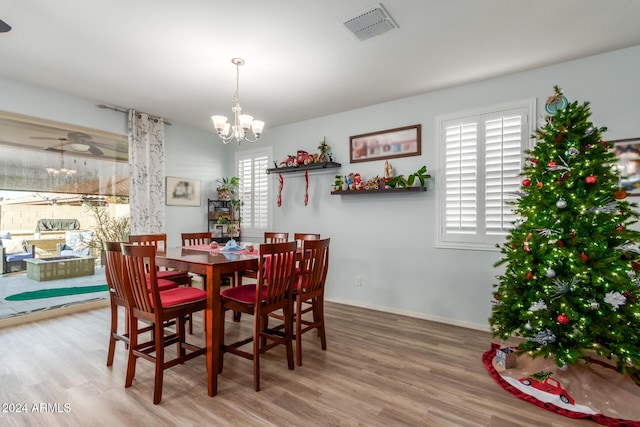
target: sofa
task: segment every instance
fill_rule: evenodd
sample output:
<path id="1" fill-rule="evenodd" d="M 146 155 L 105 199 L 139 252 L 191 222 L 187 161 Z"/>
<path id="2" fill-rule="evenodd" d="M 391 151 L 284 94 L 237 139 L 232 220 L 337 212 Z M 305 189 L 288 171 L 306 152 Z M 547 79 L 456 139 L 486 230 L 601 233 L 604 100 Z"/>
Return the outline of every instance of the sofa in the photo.
<path id="1" fill-rule="evenodd" d="M 91 242 L 93 238 L 93 231 L 66 231 L 65 236 L 65 243 L 61 243 L 57 245 L 57 252 L 58 256 L 87 256 L 91 255 Z"/>
<path id="2" fill-rule="evenodd" d="M 25 240 L 11 238 L 10 232 L 0 232 L 0 274 L 4 274 L 17 271 L 22 271 L 26 270 L 25 259 L 35 258 L 35 246 L 31 245 L 27 245 Z"/>

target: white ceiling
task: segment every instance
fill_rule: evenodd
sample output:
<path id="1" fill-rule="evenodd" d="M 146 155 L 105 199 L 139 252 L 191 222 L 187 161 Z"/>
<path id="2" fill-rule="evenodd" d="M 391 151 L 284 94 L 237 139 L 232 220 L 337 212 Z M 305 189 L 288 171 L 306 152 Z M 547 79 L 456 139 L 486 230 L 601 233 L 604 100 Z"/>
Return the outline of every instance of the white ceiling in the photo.
<path id="1" fill-rule="evenodd" d="M 0 18 L 13 27 L 12 31 L 0 35 L 0 77 L 45 87 L 120 107 L 131 108 L 212 131 L 211 114 L 229 115 L 235 84 L 235 69 L 230 58 L 241 57 L 247 62 L 240 70 L 240 100 L 245 112 L 267 122 L 266 128 L 312 118 L 613 50 L 640 45 L 640 1 L 634 0 L 387 0 L 381 1 L 400 28 L 360 43 L 343 26 L 341 22 L 376 4 L 375 0 L 134 0 L 83 1 L 79 0 L 0 0 Z"/>

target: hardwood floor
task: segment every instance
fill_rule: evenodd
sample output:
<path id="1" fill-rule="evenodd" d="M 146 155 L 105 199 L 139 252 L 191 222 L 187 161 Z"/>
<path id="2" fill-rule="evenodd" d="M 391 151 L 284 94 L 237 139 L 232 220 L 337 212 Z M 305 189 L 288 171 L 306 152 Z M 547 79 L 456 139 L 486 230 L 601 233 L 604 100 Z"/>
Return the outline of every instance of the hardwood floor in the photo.
<path id="1" fill-rule="evenodd" d="M 491 334 L 449 325 L 332 303 L 326 303 L 327 351 L 321 351 L 318 337 L 313 332 L 303 335 L 303 366 L 288 371 L 283 348 L 276 348 L 261 358 L 261 392 L 254 392 L 251 361 L 229 355 L 225 356 L 224 370 L 219 379 L 219 394 L 212 399 L 207 396 L 204 358 L 198 358 L 165 371 L 163 400 L 160 405 L 153 405 L 153 365 L 139 359 L 133 387 L 124 389 L 126 350 L 119 342 L 113 367 L 106 368 L 107 337 L 109 316 L 107 307 L 23 325 L 0 329 L 0 409 L 0 421 L 3 426 L 132 426 L 136 425 L 177 426 L 201 425 L 224 426 L 576 426 L 596 425 L 591 421 L 569 419 L 541 409 L 514 397 L 499 387 L 487 373 L 480 357 L 491 345 Z M 250 334 L 252 318 L 244 317 L 240 323 L 233 323 L 227 315 L 227 339 Z M 203 342 L 202 316 L 196 316 L 193 340 Z M 16 405 L 27 412 L 16 413 Z"/>

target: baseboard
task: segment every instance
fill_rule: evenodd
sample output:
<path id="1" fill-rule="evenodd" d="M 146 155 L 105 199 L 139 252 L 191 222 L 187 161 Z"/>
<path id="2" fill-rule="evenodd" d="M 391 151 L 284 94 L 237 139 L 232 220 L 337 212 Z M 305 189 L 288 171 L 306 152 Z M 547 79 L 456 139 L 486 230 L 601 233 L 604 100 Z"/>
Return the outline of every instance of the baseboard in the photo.
<path id="1" fill-rule="evenodd" d="M 426 320 L 444 324 L 462 327 L 469 329 L 477 330 L 485 332 L 490 332 L 489 324 L 478 324 L 476 323 L 463 321 L 455 319 L 438 317 L 410 311 L 394 309 L 389 307 L 366 304 L 359 302 L 336 299 L 329 299 L 325 298 L 325 301 L 348 305 L 368 309 L 389 313 Z"/>
<path id="2" fill-rule="evenodd" d="M 69 305 L 64 307 L 51 309 L 43 310 L 28 314 L 23 314 L 16 316 L 3 319 L 0 320 L 0 328 L 8 327 L 30 322 L 42 320 L 70 314 L 109 306 L 109 299 L 98 299 L 98 300 Z"/>

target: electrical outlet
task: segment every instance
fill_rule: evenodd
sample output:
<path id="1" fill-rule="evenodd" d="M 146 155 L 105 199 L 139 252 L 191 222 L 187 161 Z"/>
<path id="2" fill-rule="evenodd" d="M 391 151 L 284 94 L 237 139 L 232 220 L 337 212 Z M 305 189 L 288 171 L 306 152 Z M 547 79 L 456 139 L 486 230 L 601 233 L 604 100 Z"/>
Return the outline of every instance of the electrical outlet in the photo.
<path id="1" fill-rule="evenodd" d="M 356 286 L 361 287 L 362 285 L 362 276 L 356 276 L 355 278 L 355 282 Z"/>

